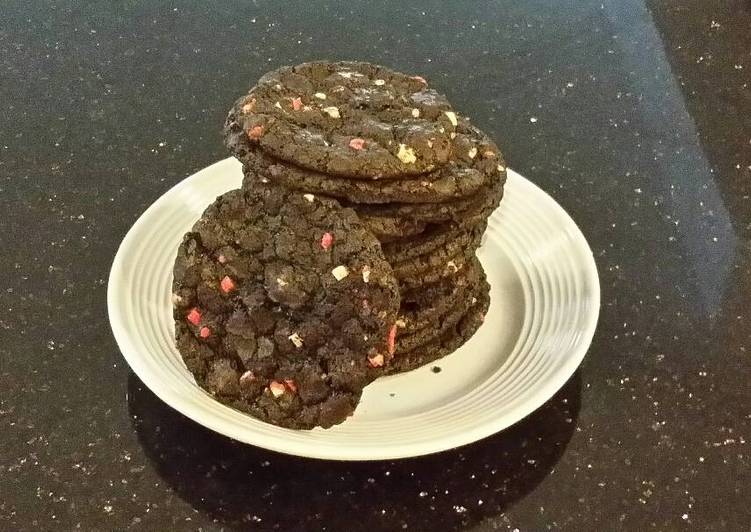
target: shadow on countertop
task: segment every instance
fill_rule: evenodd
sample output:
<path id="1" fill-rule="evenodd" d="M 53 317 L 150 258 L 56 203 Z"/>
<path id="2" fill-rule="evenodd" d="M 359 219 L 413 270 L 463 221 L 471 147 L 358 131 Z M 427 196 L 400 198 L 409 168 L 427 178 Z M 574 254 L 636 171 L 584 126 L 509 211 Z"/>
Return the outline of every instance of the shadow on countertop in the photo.
<path id="1" fill-rule="evenodd" d="M 288 456 L 237 442 L 208 430 L 175 411 L 161 401 L 131 372 L 128 381 L 128 407 L 139 441 L 158 472 L 179 496 L 226 527 L 233 529 L 294 530 L 426 530 L 439 526 L 447 530 L 463 529 L 491 516 L 496 516 L 531 491 L 554 469 L 575 429 L 580 406 L 581 377 L 578 371 L 553 398 L 526 419 L 505 431 L 468 446 L 425 457 L 395 461 L 361 462 L 333 462 Z"/>

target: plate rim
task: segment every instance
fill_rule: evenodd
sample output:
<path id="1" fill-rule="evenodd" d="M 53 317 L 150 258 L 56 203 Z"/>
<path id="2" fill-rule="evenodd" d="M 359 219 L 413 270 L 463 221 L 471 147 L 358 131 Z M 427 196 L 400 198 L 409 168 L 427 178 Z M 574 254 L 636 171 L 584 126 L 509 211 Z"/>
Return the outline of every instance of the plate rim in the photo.
<path id="1" fill-rule="evenodd" d="M 107 308 L 111 330 L 122 355 L 132 370 L 150 391 L 171 408 L 208 429 L 243 443 L 286 454 L 318 459 L 342 461 L 367 461 L 409 458 L 437 453 L 464 446 L 511 427 L 540 408 L 568 381 L 582 362 L 590 348 L 596 329 L 601 308 L 601 290 L 596 262 L 592 251 L 580 227 L 562 206 L 547 192 L 512 169 L 508 169 L 508 180 L 518 181 L 546 198 L 570 223 L 569 235 L 586 253 L 582 252 L 585 290 L 591 297 L 593 309 L 587 314 L 580 332 L 581 341 L 570 351 L 565 362 L 547 381 L 524 400 L 525 408 L 513 410 L 488 422 L 474 426 L 448 439 L 437 437 L 428 442 L 422 441 L 385 448 L 368 448 L 369 455 L 364 456 L 358 446 L 334 445 L 317 446 L 315 441 L 287 441 L 287 446 L 281 438 L 284 432 L 300 432 L 278 427 L 278 435 L 263 434 L 260 438 L 252 440 L 239 430 L 231 430 L 200 410 L 193 410 L 189 402 L 183 401 L 172 386 L 157 386 L 150 370 L 138 354 L 139 349 L 132 343 L 123 318 L 124 309 L 118 306 L 118 280 L 123 280 L 127 252 L 142 225 L 148 222 L 149 215 L 174 194 L 202 174 L 238 163 L 233 157 L 218 161 L 189 175 L 162 193 L 137 219 L 124 236 L 114 257 L 108 278 L 107 293 Z M 217 403 L 227 409 L 236 412 L 231 407 Z"/>

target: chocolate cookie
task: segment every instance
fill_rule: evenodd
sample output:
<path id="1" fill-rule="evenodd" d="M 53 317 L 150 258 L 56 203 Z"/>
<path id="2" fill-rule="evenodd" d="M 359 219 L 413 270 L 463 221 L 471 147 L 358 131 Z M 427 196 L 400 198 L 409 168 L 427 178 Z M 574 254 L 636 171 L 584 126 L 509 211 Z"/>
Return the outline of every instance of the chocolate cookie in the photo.
<path id="1" fill-rule="evenodd" d="M 441 322 L 452 312 L 457 311 L 460 316 L 464 315 L 470 306 L 480 280 L 485 278 L 480 261 L 474 258 L 461 273 L 453 277 L 443 279 L 431 285 L 415 290 L 408 290 L 401 294 L 401 304 L 397 321 L 399 337 L 406 336 L 426 328 L 438 328 Z"/>
<path id="2" fill-rule="evenodd" d="M 382 248 L 387 259 L 392 265 L 425 256 L 429 255 L 446 246 L 453 245 L 465 248 L 475 240 L 479 241 L 478 236 L 483 232 L 484 227 L 480 226 L 468 229 L 449 223 L 430 225 L 422 232 L 410 238 L 403 237 L 386 242 L 382 242 Z"/>
<path id="3" fill-rule="evenodd" d="M 410 371 L 426 364 L 430 363 L 454 352 L 471 338 L 482 324 L 490 302 L 489 294 L 479 296 L 477 302 L 458 323 L 445 332 L 442 336 L 426 344 L 407 353 L 398 354 L 387 370 L 387 374 L 392 374 Z"/>
<path id="4" fill-rule="evenodd" d="M 397 178 L 429 172 L 447 163 L 451 153 L 451 143 L 458 119 L 445 97 L 428 88 L 424 78 L 399 73 L 383 67 L 361 62 L 314 62 L 279 69 L 264 75 L 248 94 L 236 101 L 225 123 L 225 143 L 236 157 L 244 162 L 254 150 L 266 153 L 286 163 L 328 174 L 360 179 Z"/>
<path id="5" fill-rule="evenodd" d="M 413 203 L 359 204 L 340 200 L 342 204 L 355 210 L 362 217 L 385 224 L 395 220 L 427 224 L 426 233 L 430 227 L 443 226 L 447 228 L 452 227 L 460 227 L 467 228 L 484 223 L 497 207 L 502 199 L 504 181 L 501 177 L 471 197 L 444 203 Z"/>
<path id="6" fill-rule="evenodd" d="M 360 216 L 361 223 L 372 232 L 381 243 L 402 239 L 421 234 L 426 228 L 426 223 L 406 218 L 386 218 L 374 216 Z"/>
<path id="7" fill-rule="evenodd" d="M 375 237 L 359 221 L 353 210 L 341 208 L 336 201 L 259 186 L 252 190 L 228 192 L 215 200 L 180 244 L 174 270 L 173 296 L 177 346 L 186 364 L 198 383 L 219 400 L 269 423 L 292 428 L 328 427 L 344 420 L 354 410 L 364 386 L 382 371 L 394 350 L 395 322 L 399 305 L 398 285 Z"/>
<path id="8" fill-rule="evenodd" d="M 475 258 L 475 251 L 479 246 L 481 234 L 479 231 L 476 235 L 471 235 L 466 239 L 448 241 L 443 245 L 427 253 L 398 262 L 391 263 L 395 277 L 401 281 L 418 278 L 437 272 L 446 272 L 438 278 L 457 273 L 461 267 L 458 261 L 464 264 Z"/>
<path id="9" fill-rule="evenodd" d="M 474 250 L 470 253 L 462 251 L 449 259 L 444 265 L 440 265 L 433 269 L 429 269 L 420 273 L 411 274 L 407 272 L 402 272 L 402 277 L 397 276 L 398 281 L 401 293 L 410 290 L 419 289 L 437 282 L 440 280 L 450 278 L 455 276 L 467 266 L 475 256 Z"/>
<path id="10" fill-rule="evenodd" d="M 249 150 L 242 159 L 246 174 L 245 187 L 252 186 L 252 180 L 259 176 L 276 184 L 302 191 L 326 195 L 358 203 L 386 203 L 393 202 L 416 203 L 438 203 L 472 196 L 485 187 L 502 179 L 504 165 L 499 163 L 500 157 L 498 149 L 486 135 L 463 119 L 452 142 L 451 159 L 443 167 L 414 179 L 396 179 L 371 181 L 343 178 L 304 168 L 273 157 L 259 150 Z"/>
<path id="11" fill-rule="evenodd" d="M 428 327 L 424 327 L 410 334 L 399 334 L 395 358 L 419 348 L 441 336 L 453 327 L 484 298 L 489 298 L 489 286 L 483 272 L 475 285 L 470 288 L 465 295 L 463 301 L 456 301 L 454 305 Z"/>

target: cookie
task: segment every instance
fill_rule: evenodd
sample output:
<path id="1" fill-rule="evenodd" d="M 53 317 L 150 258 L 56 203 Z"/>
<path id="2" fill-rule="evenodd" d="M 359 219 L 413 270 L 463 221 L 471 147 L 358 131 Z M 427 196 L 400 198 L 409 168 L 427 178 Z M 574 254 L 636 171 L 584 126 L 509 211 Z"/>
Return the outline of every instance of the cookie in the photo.
<path id="1" fill-rule="evenodd" d="M 424 327 L 410 334 L 399 334 L 395 358 L 419 348 L 440 337 L 458 323 L 478 303 L 482 304 L 482 300 L 489 297 L 489 286 L 483 272 L 475 284 L 469 289 L 462 301 L 458 301 L 445 313 L 428 327 Z"/>
<path id="2" fill-rule="evenodd" d="M 476 289 L 484 275 L 481 264 L 475 258 L 459 275 L 445 279 L 440 280 L 436 283 L 417 290 L 408 290 L 401 294 L 401 304 L 397 321 L 399 336 L 409 335 L 426 328 L 437 328 L 446 317 L 454 311 L 458 311 L 460 316 L 465 314 L 471 304 Z"/>
<path id="3" fill-rule="evenodd" d="M 388 261 L 392 264 L 400 263 L 436 252 L 442 247 L 452 244 L 465 248 L 485 229 L 480 226 L 468 229 L 449 223 L 429 225 L 420 233 L 412 237 L 403 237 L 386 242 L 382 242 L 382 248 Z"/>
<path id="4" fill-rule="evenodd" d="M 438 278 L 454 274 L 461 269 L 460 260 L 462 265 L 475 258 L 475 250 L 479 247 L 481 232 L 463 240 L 450 240 L 443 245 L 427 253 L 398 262 L 391 262 L 392 267 L 395 277 L 401 281 L 427 276 L 437 272 L 443 273 Z"/>
<path id="5" fill-rule="evenodd" d="M 237 100 L 224 123 L 225 144 L 236 157 L 244 162 L 252 151 L 265 153 L 287 163 L 326 174 L 358 179 L 398 178 L 430 172 L 446 164 L 451 156 L 451 143 L 458 121 L 457 116 L 444 96 L 429 88 L 423 78 L 400 73 L 383 67 L 361 62 L 315 62 L 277 69 L 264 75 L 248 94 Z"/>
<path id="6" fill-rule="evenodd" d="M 358 203 L 386 203 L 393 202 L 416 203 L 437 203 L 470 197 L 482 189 L 501 179 L 506 165 L 499 163 L 500 158 L 498 149 L 492 141 L 478 129 L 463 120 L 457 129 L 456 137 L 452 141 L 451 160 L 438 170 L 422 175 L 415 179 L 396 179 L 372 181 L 343 178 L 297 166 L 271 156 L 259 150 L 249 150 L 242 159 L 246 176 L 244 187 L 252 186 L 252 179 L 258 176 L 275 184 L 302 191 L 325 195 Z"/>
<path id="7" fill-rule="evenodd" d="M 438 338 L 422 346 L 407 353 L 398 354 L 394 359 L 387 370 L 387 374 L 392 374 L 410 371 L 424 365 L 435 361 L 454 352 L 471 338 L 483 322 L 490 302 L 489 294 L 484 295 L 480 294 L 478 301 L 462 319 Z"/>
<path id="8" fill-rule="evenodd" d="M 410 275 L 404 272 L 402 273 L 402 277 L 397 277 L 400 290 L 402 293 L 409 290 L 417 290 L 442 280 L 457 276 L 468 265 L 475 256 L 474 252 L 470 253 L 461 252 L 448 260 L 444 265 L 416 274 Z"/>
<path id="9" fill-rule="evenodd" d="M 381 373 L 394 350 L 395 323 L 399 306 L 398 285 L 376 239 L 359 221 L 353 210 L 341 208 L 336 201 L 267 187 L 257 187 L 252 190 L 229 192 L 219 197 L 204 213 L 180 245 L 174 267 L 173 297 L 177 347 L 197 383 L 217 399 L 269 423 L 292 428 L 328 427 L 344 420 L 354 410 L 364 386 Z"/>
<path id="10" fill-rule="evenodd" d="M 361 215 L 360 219 L 364 226 L 375 235 L 381 243 L 399 240 L 422 234 L 426 230 L 427 224 L 418 220 L 414 220 L 407 218 L 387 218 L 375 216 L 369 216 Z"/>
<path id="11" fill-rule="evenodd" d="M 499 205 L 503 195 L 504 179 L 498 179 L 489 186 L 483 188 L 475 196 L 445 203 L 411 203 L 360 204 L 339 200 L 342 204 L 355 210 L 361 217 L 365 217 L 375 220 L 395 220 L 419 222 L 435 226 L 446 223 L 452 224 L 456 227 L 470 227 L 485 221 Z"/>

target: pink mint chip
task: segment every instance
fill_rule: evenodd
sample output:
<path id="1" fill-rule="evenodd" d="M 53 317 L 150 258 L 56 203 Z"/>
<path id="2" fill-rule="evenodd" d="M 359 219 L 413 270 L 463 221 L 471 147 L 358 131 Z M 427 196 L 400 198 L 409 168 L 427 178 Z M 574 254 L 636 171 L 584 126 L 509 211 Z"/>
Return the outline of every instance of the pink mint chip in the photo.
<path id="1" fill-rule="evenodd" d="M 333 235 L 327 232 L 322 235 L 322 236 L 320 244 L 323 249 L 326 250 L 330 249 L 333 243 Z"/>
<path id="2" fill-rule="evenodd" d="M 293 110 L 297 111 L 301 109 L 303 106 L 301 98 L 297 97 L 292 99 L 292 104 Z"/>
<path id="3" fill-rule="evenodd" d="M 199 334 L 201 337 L 202 338 L 208 338 L 211 334 L 211 332 L 209 328 L 204 326 L 200 329 Z"/>
<path id="4" fill-rule="evenodd" d="M 201 319 L 201 315 L 200 311 L 196 308 L 192 308 L 194 309 L 191 309 L 187 316 L 187 320 L 191 323 L 196 326 L 199 325 Z"/>
<path id="5" fill-rule="evenodd" d="M 397 326 L 395 323 L 390 329 L 388 335 L 387 344 L 389 355 L 393 355 L 396 349 L 396 340 Z"/>
<path id="6" fill-rule="evenodd" d="M 360 138 L 352 138 L 349 143 L 349 147 L 353 149 L 358 151 L 363 149 L 365 144 L 365 140 Z"/>
<path id="7" fill-rule="evenodd" d="M 235 289 L 235 284 L 233 280 L 228 276 L 226 276 L 220 281 L 221 288 L 223 292 L 228 293 Z"/>

